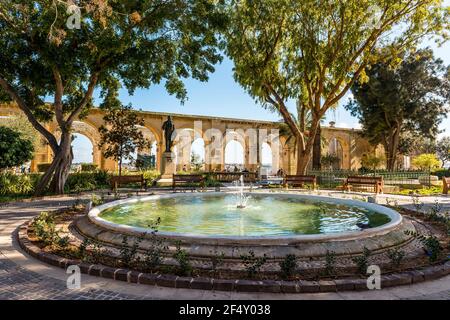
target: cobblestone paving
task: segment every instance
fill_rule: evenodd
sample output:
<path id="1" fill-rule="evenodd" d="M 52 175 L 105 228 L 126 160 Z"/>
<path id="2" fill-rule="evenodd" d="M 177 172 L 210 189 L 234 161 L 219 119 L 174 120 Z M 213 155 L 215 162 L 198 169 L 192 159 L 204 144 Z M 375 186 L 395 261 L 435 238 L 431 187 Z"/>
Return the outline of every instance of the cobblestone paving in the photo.
<path id="1" fill-rule="evenodd" d="M 0 256 L 0 300 L 41 300 L 45 299 L 50 300 L 122 300 L 141 299 L 146 297 L 133 296 L 100 289 L 67 289 L 65 282 L 61 280 L 50 278 L 22 268 L 9 260 L 5 256 Z"/>

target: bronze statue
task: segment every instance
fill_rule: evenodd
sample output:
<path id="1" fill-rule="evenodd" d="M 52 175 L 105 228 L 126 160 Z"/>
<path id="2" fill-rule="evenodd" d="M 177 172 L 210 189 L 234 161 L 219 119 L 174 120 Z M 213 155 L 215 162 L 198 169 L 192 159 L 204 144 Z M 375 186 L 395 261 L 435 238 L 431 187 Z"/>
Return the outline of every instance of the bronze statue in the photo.
<path id="1" fill-rule="evenodd" d="M 165 152 L 171 152 L 172 142 L 172 136 L 175 130 L 175 127 L 171 119 L 171 115 L 170 117 L 169 115 L 167 121 L 164 122 L 162 128 L 164 131 L 165 142 L 166 148 Z"/>

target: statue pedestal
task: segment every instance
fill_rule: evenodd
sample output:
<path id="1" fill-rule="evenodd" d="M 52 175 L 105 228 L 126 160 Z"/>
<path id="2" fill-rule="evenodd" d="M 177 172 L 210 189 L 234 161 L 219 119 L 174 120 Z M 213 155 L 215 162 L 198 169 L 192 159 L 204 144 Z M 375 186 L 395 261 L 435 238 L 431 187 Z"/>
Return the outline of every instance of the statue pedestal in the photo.
<path id="1" fill-rule="evenodd" d="M 176 171 L 174 158 L 172 152 L 164 152 L 162 156 L 161 173 L 161 179 L 172 179 L 173 175 Z"/>

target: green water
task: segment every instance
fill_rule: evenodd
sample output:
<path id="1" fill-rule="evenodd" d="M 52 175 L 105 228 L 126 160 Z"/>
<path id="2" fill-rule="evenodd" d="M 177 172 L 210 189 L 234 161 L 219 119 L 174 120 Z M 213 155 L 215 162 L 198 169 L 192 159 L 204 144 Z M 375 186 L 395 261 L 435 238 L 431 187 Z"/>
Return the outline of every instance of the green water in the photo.
<path id="1" fill-rule="evenodd" d="M 388 223 L 391 219 L 383 214 L 373 212 L 361 207 L 351 207 L 343 205 L 322 203 L 290 198 L 281 198 L 274 196 L 251 196 L 247 208 L 241 209 L 236 208 L 236 199 L 234 195 L 226 195 L 224 196 L 192 196 L 167 198 L 114 207 L 103 212 L 101 217 L 114 223 L 146 228 L 150 227 L 159 218 L 161 219 L 158 230 L 164 232 L 172 232 L 202 235 L 251 236 L 268 236 L 318 234 L 338 233 L 359 230 L 356 223 L 369 223 L 370 227 L 376 227 Z"/>

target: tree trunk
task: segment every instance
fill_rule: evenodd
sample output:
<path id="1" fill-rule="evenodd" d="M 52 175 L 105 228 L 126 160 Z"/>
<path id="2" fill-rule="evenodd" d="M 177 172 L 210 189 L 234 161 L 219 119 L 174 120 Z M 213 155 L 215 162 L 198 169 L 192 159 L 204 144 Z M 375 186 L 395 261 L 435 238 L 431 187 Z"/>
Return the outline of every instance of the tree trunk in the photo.
<path id="1" fill-rule="evenodd" d="M 400 129 L 401 128 L 397 127 L 392 130 L 394 131 L 389 134 L 388 142 L 386 146 L 385 146 L 387 158 L 387 170 L 390 171 L 394 171 L 396 166 L 397 156 L 397 152 L 399 143 L 400 135 Z"/>
<path id="2" fill-rule="evenodd" d="M 313 169 L 316 170 L 320 170 L 321 168 L 321 127 L 319 123 L 317 130 L 317 134 L 316 132 L 313 148 Z"/>
<path id="3" fill-rule="evenodd" d="M 319 124 L 319 119 L 315 119 L 314 114 L 309 134 L 306 139 L 306 143 L 301 137 L 297 137 L 297 141 L 301 143 L 297 143 L 298 147 L 297 154 L 297 175 L 305 175 L 308 166 L 311 159 L 311 155 Z"/>
<path id="4" fill-rule="evenodd" d="M 35 191 L 35 195 L 39 196 L 45 194 L 48 188 L 50 182 L 50 186 L 49 190 L 56 194 L 64 194 L 64 186 L 67 180 L 72 162 L 73 158 L 71 147 L 71 136 L 70 132 L 64 132 L 61 137 L 61 142 L 59 148 L 54 157 L 50 166 L 43 176 L 40 180 L 37 186 Z"/>

